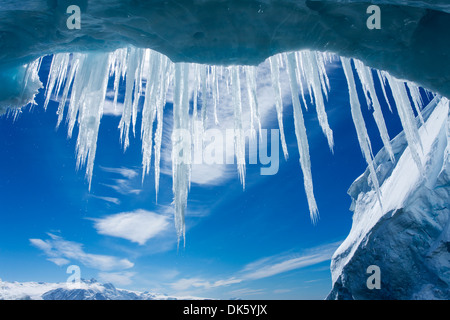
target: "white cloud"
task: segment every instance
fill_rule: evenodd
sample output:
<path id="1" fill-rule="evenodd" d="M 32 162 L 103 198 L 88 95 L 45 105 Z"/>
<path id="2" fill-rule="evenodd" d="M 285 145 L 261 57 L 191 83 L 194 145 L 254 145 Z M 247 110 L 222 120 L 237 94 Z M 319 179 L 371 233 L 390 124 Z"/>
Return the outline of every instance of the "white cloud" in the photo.
<path id="1" fill-rule="evenodd" d="M 273 290 L 274 295 L 275 294 L 278 294 L 287 293 L 292 291 L 292 289 L 277 289 Z"/>
<path id="2" fill-rule="evenodd" d="M 120 200 L 116 198 L 112 197 L 106 197 L 91 195 L 94 199 L 95 198 L 111 203 L 118 205 L 120 204 Z"/>
<path id="3" fill-rule="evenodd" d="M 140 194 L 142 190 L 135 186 L 140 185 L 141 181 L 135 178 L 139 177 L 139 173 L 134 169 L 126 168 L 122 167 L 118 168 L 100 167 L 102 171 L 113 174 L 115 177 L 111 179 L 112 183 L 104 183 L 102 184 L 114 190 L 118 193 L 124 195 L 134 194 L 136 195 Z"/>
<path id="4" fill-rule="evenodd" d="M 294 255 L 290 256 L 280 255 L 264 258 L 246 265 L 242 271 L 242 276 L 244 279 L 253 280 L 260 279 L 276 275 L 282 273 L 306 267 L 330 260 L 333 254 L 341 242 L 336 242 L 334 243 L 328 244 L 310 249 L 302 255 Z"/>
<path id="5" fill-rule="evenodd" d="M 70 261 L 64 258 L 48 258 L 47 260 L 52 262 L 59 266 L 62 266 L 70 263 Z"/>
<path id="6" fill-rule="evenodd" d="M 139 175 L 138 174 L 136 170 L 131 169 L 123 167 L 119 168 L 101 167 L 100 167 L 103 171 L 120 175 L 125 178 L 130 179 L 132 179 Z"/>
<path id="7" fill-rule="evenodd" d="M 135 265 L 127 259 L 122 259 L 112 256 L 86 253 L 83 248 L 83 245 L 79 243 L 65 240 L 58 236 L 48 233 L 51 239 L 46 240 L 36 239 L 30 239 L 30 243 L 44 252 L 48 256 L 48 260 L 58 265 L 62 265 L 67 264 L 71 261 L 77 261 L 88 267 L 105 271 L 127 269 L 132 267 Z"/>
<path id="8" fill-rule="evenodd" d="M 118 102 L 116 106 L 114 107 L 113 99 L 113 95 L 111 99 L 108 99 L 110 95 L 109 92 L 106 94 L 107 99 L 105 99 L 103 110 L 103 115 L 117 116 L 121 116 L 123 112 L 123 103 Z"/>
<path id="9" fill-rule="evenodd" d="M 131 278 L 136 274 L 133 272 L 126 271 L 122 272 L 100 272 L 98 275 L 100 281 L 105 282 L 112 283 L 117 286 L 117 285 L 121 285 L 125 286 L 130 284 L 132 283 L 132 279 Z"/>
<path id="10" fill-rule="evenodd" d="M 229 293 L 236 296 L 244 296 L 251 295 L 262 294 L 264 293 L 263 289 L 259 289 L 241 288 L 243 289 L 239 289 L 231 291 Z"/>
<path id="11" fill-rule="evenodd" d="M 143 245 L 150 239 L 166 231 L 170 225 L 168 216 L 144 210 L 137 210 L 132 212 L 125 212 L 111 215 L 101 219 L 94 219 L 95 222 L 94 226 L 99 234 L 112 236 L 126 239 L 137 243 Z"/>
<path id="12" fill-rule="evenodd" d="M 179 291 L 184 291 L 193 288 L 202 288 L 206 290 L 213 288 L 232 285 L 248 281 L 252 281 L 277 275 L 286 272 L 307 267 L 326 261 L 330 260 L 333 254 L 341 242 L 335 242 L 306 250 L 302 255 L 292 255 L 288 256 L 284 254 L 263 258 L 248 264 L 233 276 L 223 279 L 212 281 L 196 277 L 180 279 L 171 284 L 172 288 Z M 253 292 L 250 294 L 255 294 L 258 292 Z"/>
<path id="13" fill-rule="evenodd" d="M 172 283 L 171 284 L 172 288 L 179 291 L 183 291 L 188 289 L 192 287 L 197 288 L 202 288 L 207 289 L 211 288 L 211 283 L 208 281 L 204 280 L 200 278 L 184 278 Z"/>

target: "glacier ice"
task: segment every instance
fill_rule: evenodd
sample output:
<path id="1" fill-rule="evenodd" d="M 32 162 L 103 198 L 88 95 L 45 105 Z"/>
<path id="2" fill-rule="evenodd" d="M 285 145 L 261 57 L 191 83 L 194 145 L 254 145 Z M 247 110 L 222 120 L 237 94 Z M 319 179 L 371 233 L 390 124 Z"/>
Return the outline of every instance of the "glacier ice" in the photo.
<path id="1" fill-rule="evenodd" d="M 63 119 L 65 113 L 68 126 L 68 137 L 72 136 L 73 128 L 77 123 L 79 128 L 76 148 L 77 168 L 86 167 L 86 178 L 91 186 L 98 132 L 107 93 L 108 81 L 112 78 L 113 104 L 117 105 L 121 79 L 124 83 L 125 91 L 119 129 L 124 150 L 129 146 L 129 136 L 135 133 L 137 115 L 141 111 L 142 170 L 144 178 L 150 171 L 153 158 L 154 163 L 156 198 L 158 194 L 165 104 L 168 99 L 173 99 L 173 122 L 172 133 L 172 171 L 176 229 L 179 239 L 185 238 L 185 218 L 190 184 L 192 158 L 198 148 L 202 148 L 202 134 L 209 124 L 208 115 L 212 113 L 216 125 L 220 120 L 217 115 L 217 110 L 220 106 L 220 97 L 231 96 L 234 121 L 234 151 L 240 180 L 245 189 L 246 136 L 243 125 L 243 108 L 249 108 L 251 133 L 250 139 L 257 130 L 261 135 L 261 125 L 256 78 L 259 66 L 211 66 L 192 63 L 174 63 L 164 55 L 150 49 L 143 49 L 130 46 L 110 52 L 60 53 L 53 56 L 45 92 L 45 108 L 52 97 L 59 102 L 57 126 Z M 301 51 L 279 54 L 268 59 L 274 96 L 274 105 L 281 133 L 280 138 L 284 153 L 287 158 L 287 148 L 283 132 L 283 104 L 279 77 L 288 75 L 294 115 L 295 131 L 309 210 L 312 222 L 318 219 L 318 208 L 314 197 L 308 141 L 302 109 L 308 110 L 307 99 L 315 105 L 319 123 L 332 151 L 334 143 L 333 133 L 329 125 L 325 106 L 330 85 L 327 73 L 327 64 L 340 62 L 333 54 L 326 52 Z M 422 124 L 415 121 L 414 109 L 421 118 L 420 110 L 423 103 L 418 86 L 410 81 L 399 80 L 384 71 L 373 71 L 358 60 L 342 57 L 341 60 L 349 87 L 350 107 L 361 149 L 369 167 L 371 182 L 374 186 L 381 204 L 383 200 L 379 185 L 370 141 L 361 112 L 361 104 L 357 94 L 355 73 L 361 82 L 367 106 L 373 108 L 373 115 L 385 147 L 392 161 L 395 160 L 375 87 L 375 79 L 389 85 L 400 117 L 413 158 L 418 168 L 422 168 L 421 156 L 423 148 L 418 137 L 418 127 Z M 27 83 L 33 88 L 40 65 L 41 58 L 23 67 L 27 74 L 32 80 Z M 243 94 L 249 104 L 243 106 Z M 385 89 L 383 98 L 389 100 Z"/>
<path id="2" fill-rule="evenodd" d="M 450 251 L 450 215 L 448 202 L 450 198 L 449 175 L 450 164 L 449 157 L 450 144 L 449 101 L 445 98 L 436 97 L 422 112 L 424 123 L 418 130 L 418 136 L 421 141 L 423 149 L 419 156 L 424 165 L 421 171 L 415 164 L 414 155 L 405 130 L 392 140 L 392 148 L 397 162 L 392 162 L 386 148 L 381 149 L 375 157 L 377 175 L 382 193 L 390 196 L 383 199 L 383 208 L 379 205 L 374 188 L 370 181 L 371 172 L 368 168 L 351 186 L 348 192 L 352 199 L 353 223 L 349 234 L 334 254 L 331 263 L 331 268 L 333 287 L 327 299 L 441 299 L 448 300 L 450 296 Z M 365 272 L 370 265 L 377 265 L 381 271 L 381 286 L 379 290 L 369 290 L 366 285 L 366 280 L 371 275 Z M 420 124 L 421 120 L 417 117 L 416 122 Z"/>
<path id="3" fill-rule="evenodd" d="M 1 68 L 18 67 L 44 55 L 65 52 L 77 52 L 98 50 L 111 51 L 131 45 L 141 48 L 151 48 L 167 56 L 174 62 L 191 62 L 214 65 L 257 65 L 277 53 L 303 50 L 326 51 L 333 52 L 341 56 L 353 57 L 376 69 L 385 70 L 397 78 L 410 80 L 444 96 L 450 96 L 449 82 L 450 68 L 447 62 L 450 51 L 448 44 L 450 24 L 450 6 L 447 0 L 374 0 L 369 3 L 380 6 L 382 13 L 382 28 L 374 32 L 366 27 L 368 3 L 360 0 L 295 1 L 291 0 L 248 0 L 244 1 L 208 0 L 163 0 L 141 1 L 114 0 L 78 1 L 82 13 L 81 30 L 68 30 L 66 25 L 68 1 L 26 0 L 19 1 L 3 0 L 0 9 L 0 64 Z"/>

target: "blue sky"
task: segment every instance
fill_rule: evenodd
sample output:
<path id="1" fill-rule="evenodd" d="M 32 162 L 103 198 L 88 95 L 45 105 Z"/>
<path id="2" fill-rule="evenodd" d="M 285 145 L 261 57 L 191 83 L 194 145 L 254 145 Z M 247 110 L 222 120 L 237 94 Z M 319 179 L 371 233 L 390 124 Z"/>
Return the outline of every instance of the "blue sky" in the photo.
<path id="1" fill-rule="evenodd" d="M 314 187 L 320 218 L 316 225 L 311 223 L 298 159 L 291 104 L 284 105 L 284 124 L 290 158 L 285 162 L 280 149 L 280 168 L 275 176 L 260 176 L 260 164 L 247 166 L 246 189 L 242 189 L 235 165 L 230 165 L 202 170 L 193 179 L 188 202 L 186 244 L 178 249 L 172 209 L 172 180 L 164 154 L 158 200 L 156 204 L 153 170 L 142 183 L 142 158 L 139 134 L 131 138 L 128 150 L 124 153 L 119 141 L 119 116 L 111 110 L 104 115 L 101 123 L 91 191 L 89 192 L 84 170 L 76 171 L 75 149 L 77 128 L 72 139 L 67 139 L 67 126 L 55 130 L 57 103 L 51 100 L 47 111 L 43 110 L 43 93 L 37 97 L 38 106 L 24 108 L 17 120 L 4 116 L 0 118 L 0 200 L 1 204 L 0 243 L 0 278 L 7 281 L 30 281 L 63 282 L 67 279 L 66 268 L 70 264 L 80 265 L 82 278 L 114 283 L 117 287 L 185 296 L 189 295 L 214 298 L 279 299 L 323 299 L 331 288 L 330 261 L 331 255 L 350 230 L 352 213 L 348 210 L 352 201 L 346 192 L 351 183 L 366 169 L 351 118 L 346 80 L 340 65 L 334 64 L 329 73 L 331 88 L 326 109 L 335 140 L 334 154 L 330 153 L 325 137 L 322 133 L 313 106 L 305 114 L 311 156 Z M 363 111 L 374 151 L 379 151 L 382 143 L 369 110 L 363 105 Z M 397 115 L 390 113 L 384 101 L 380 99 L 391 139 L 401 130 Z M 277 128 L 275 107 L 265 113 L 263 129 Z M 41 80 L 45 83 L 48 59 L 41 70 Z M 168 102 L 164 119 L 171 119 L 171 106 Z"/>

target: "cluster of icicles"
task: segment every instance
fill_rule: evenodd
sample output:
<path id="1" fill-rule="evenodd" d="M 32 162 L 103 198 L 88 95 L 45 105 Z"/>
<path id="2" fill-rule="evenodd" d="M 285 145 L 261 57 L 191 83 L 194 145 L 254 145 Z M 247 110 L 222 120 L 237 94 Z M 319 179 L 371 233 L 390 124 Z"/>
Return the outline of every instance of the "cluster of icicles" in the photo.
<path id="1" fill-rule="evenodd" d="M 114 105 L 117 104 L 120 81 L 125 81 L 125 94 L 122 114 L 119 126 L 121 139 L 124 149 L 128 148 L 130 131 L 135 134 L 139 100 L 143 97 L 141 133 L 143 176 L 150 172 L 152 155 L 154 160 L 156 194 L 158 194 L 164 109 L 169 88 L 173 91 L 173 129 L 187 129 L 192 133 L 195 121 L 200 121 L 206 126 L 206 108 L 214 108 L 214 121 L 218 121 L 216 111 L 220 101 L 219 95 L 232 94 L 234 117 L 234 146 L 237 165 L 241 182 L 245 184 L 245 138 L 243 134 L 242 103 L 241 92 L 246 92 L 251 118 L 251 129 L 257 132 L 261 130 L 257 91 L 257 66 L 211 66 L 189 63 L 173 63 L 167 57 L 153 50 L 130 47 L 107 53 L 60 53 L 53 56 L 45 91 L 45 109 L 52 95 L 59 99 L 58 118 L 58 127 L 62 120 L 67 105 L 66 119 L 68 127 L 68 134 L 70 138 L 77 122 L 79 130 L 76 147 L 77 169 L 85 166 L 89 189 L 91 184 L 99 127 L 103 112 L 109 79 L 114 79 Z M 314 193 L 308 142 L 302 108 L 307 109 L 306 98 L 315 106 L 320 126 L 327 139 L 330 150 L 333 151 L 333 133 L 328 123 L 325 105 L 330 87 L 325 65 L 338 58 L 333 54 L 307 51 L 280 54 L 269 58 L 271 75 L 282 148 L 285 158 L 288 154 L 283 129 L 283 107 L 280 80 L 280 71 L 287 70 L 290 86 L 296 135 L 305 188 L 311 219 L 316 222 L 318 214 Z M 410 149 L 418 168 L 422 167 L 419 155 L 421 147 L 413 107 L 422 121 L 420 110 L 423 103 L 419 88 L 411 82 L 396 79 L 384 71 L 372 70 L 356 59 L 340 58 L 349 87 L 351 113 L 361 149 L 370 171 L 371 180 L 381 202 L 381 198 L 370 140 L 367 132 L 356 89 L 355 73 L 361 82 L 367 105 L 373 109 L 372 113 L 384 145 L 392 160 L 395 161 L 374 81 L 377 76 L 383 90 L 384 98 L 391 109 L 385 87 L 389 84 Z M 172 162 L 172 167 L 175 221 L 178 238 L 185 237 L 185 223 L 184 219 L 190 185 L 190 164 Z M 37 78 L 42 58 L 28 65 L 27 77 Z M 225 81 L 228 89 L 225 93 L 219 91 L 219 81 Z"/>

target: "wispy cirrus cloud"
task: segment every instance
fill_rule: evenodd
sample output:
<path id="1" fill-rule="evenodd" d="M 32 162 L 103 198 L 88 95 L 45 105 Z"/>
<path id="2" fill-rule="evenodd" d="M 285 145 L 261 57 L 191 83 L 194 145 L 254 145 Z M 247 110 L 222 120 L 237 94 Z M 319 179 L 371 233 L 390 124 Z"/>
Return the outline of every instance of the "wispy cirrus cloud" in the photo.
<path id="1" fill-rule="evenodd" d="M 99 280 L 105 282 L 109 283 L 113 283 L 116 285 L 121 285 L 125 286 L 131 284 L 132 282 L 132 278 L 136 273 L 134 272 L 126 271 L 123 271 L 119 272 L 101 272 L 98 274 Z"/>
<path id="2" fill-rule="evenodd" d="M 104 271 L 119 270 L 132 268 L 135 265 L 127 259 L 123 259 L 112 256 L 106 255 L 93 254 L 85 252 L 82 244 L 75 242 L 65 240 L 61 237 L 50 233 L 48 233 L 49 239 L 45 240 L 39 239 L 29 239 L 30 243 L 37 248 L 43 251 L 47 255 L 48 260 L 60 266 L 67 264 L 73 261 L 79 262 L 87 267 L 88 267 Z"/>
<path id="3" fill-rule="evenodd" d="M 261 289 L 257 289 L 245 288 L 241 288 L 243 289 L 239 289 L 231 291 L 229 293 L 236 296 L 245 296 L 252 295 L 263 294 L 265 290 Z"/>
<path id="4" fill-rule="evenodd" d="M 164 214 L 160 214 L 150 211 L 140 209 L 130 212 L 124 212 L 107 216 L 100 219 L 91 219 L 95 221 L 94 227 L 99 234 L 112 236 L 126 239 L 139 244 L 144 245 L 148 240 L 157 236 L 166 231 L 170 226 L 170 219 L 168 215 Z"/>
<path id="5" fill-rule="evenodd" d="M 128 179 L 132 179 L 138 176 L 138 172 L 136 170 L 123 167 L 117 168 L 104 167 L 100 166 L 100 167 L 104 172 L 113 173 L 117 174 L 123 177 Z"/>
<path id="6" fill-rule="evenodd" d="M 333 254 L 341 242 L 334 242 L 306 250 L 301 254 L 281 254 L 260 259 L 246 265 L 232 276 L 227 278 L 212 281 L 197 277 L 180 279 L 170 285 L 172 288 L 178 291 L 183 291 L 194 288 L 210 289 L 218 287 L 227 286 L 274 276 L 290 271 L 312 266 L 330 260 Z"/>
<path id="7" fill-rule="evenodd" d="M 289 271 L 311 266 L 331 259 L 332 255 L 339 246 L 340 242 L 336 242 L 309 249 L 302 254 L 284 255 L 278 255 L 264 258 L 251 263 L 245 266 L 241 272 L 244 279 L 253 280 L 265 278 Z"/>
<path id="8" fill-rule="evenodd" d="M 137 170 L 123 167 L 117 168 L 103 167 L 99 168 L 104 172 L 109 173 L 113 175 L 109 183 L 103 183 L 103 185 L 108 187 L 112 189 L 118 193 L 122 195 L 128 195 L 133 194 L 137 195 L 141 193 L 142 189 L 136 186 L 140 184 L 140 180 L 136 178 L 138 178 L 139 174 Z M 106 197 L 111 199 L 111 197 Z"/>
<path id="9" fill-rule="evenodd" d="M 118 198 L 112 197 L 105 197 L 101 196 L 91 195 L 92 198 L 100 199 L 101 200 L 118 205 L 120 204 L 120 200 Z"/>

